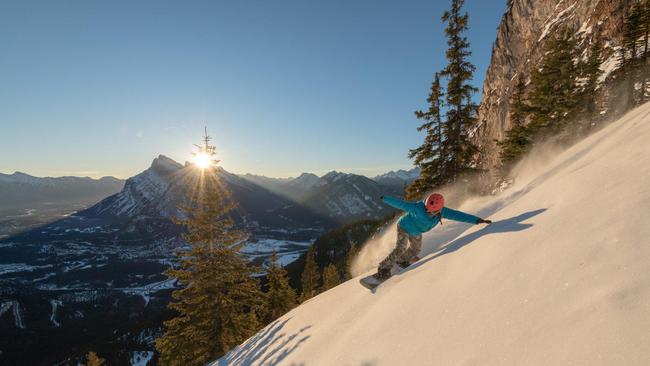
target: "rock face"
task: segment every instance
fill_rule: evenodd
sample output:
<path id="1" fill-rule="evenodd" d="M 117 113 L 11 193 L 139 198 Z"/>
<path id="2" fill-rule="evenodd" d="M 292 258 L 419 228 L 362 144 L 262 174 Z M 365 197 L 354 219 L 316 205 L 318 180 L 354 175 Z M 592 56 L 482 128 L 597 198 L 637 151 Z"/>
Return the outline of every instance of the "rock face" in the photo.
<path id="1" fill-rule="evenodd" d="M 600 67 L 604 72 L 601 81 L 607 83 L 609 74 L 618 67 L 616 51 L 622 41 L 622 26 L 627 8 L 635 2 L 631 0 L 510 0 L 497 32 L 497 36 L 493 48 L 491 61 L 483 86 L 482 100 L 478 114 L 478 127 L 471 133 L 474 141 L 482 151 L 480 160 L 483 167 L 490 169 L 498 165 L 498 149 L 494 140 L 501 140 L 506 132 L 511 126 L 509 115 L 509 101 L 518 77 L 522 76 L 528 80 L 532 71 L 538 64 L 544 51 L 544 41 L 566 26 L 574 28 L 579 37 L 581 46 L 586 46 L 598 38 L 603 42 L 605 63 Z M 603 93 L 608 92 L 604 86 Z"/>

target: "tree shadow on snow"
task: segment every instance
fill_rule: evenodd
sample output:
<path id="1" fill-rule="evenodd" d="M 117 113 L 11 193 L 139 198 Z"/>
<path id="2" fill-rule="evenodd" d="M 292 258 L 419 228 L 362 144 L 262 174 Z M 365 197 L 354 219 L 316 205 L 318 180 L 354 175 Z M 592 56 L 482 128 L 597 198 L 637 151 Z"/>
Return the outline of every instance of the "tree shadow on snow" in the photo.
<path id="1" fill-rule="evenodd" d="M 311 325 L 304 327 L 294 334 L 288 335 L 282 331 L 285 325 L 292 318 L 288 318 L 281 320 L 276 320 L 264 329 L 251 338 L 244 344 L 233 350 L 215 363 L 210 366 L 233 365 L 239 365 L 246 366 L 254 364 L 263 365 L 277 365 L 283 361 L 287 356 L 305 342 L 311 336 L 302 334 L 309 329 Z"/>
<path id="2" fill-rule="evenodd" d="M 414 264 L 402 273 L 404 273 L 419 267 L 444 255 L 454 252 L 463 247 L 486 235 L 499 233 L 516 232 L 528 229 L 534 225 L 522 223 L 522 222 L 540 214 L 546 211 L 548 209 L 544 208 L 527 212 L 511 218 L 502 220 L 496 221 L 486 226 L 479 230 L 466 235 L 452 241 L 438 250 L 435 254 L 420 261 Z"/>

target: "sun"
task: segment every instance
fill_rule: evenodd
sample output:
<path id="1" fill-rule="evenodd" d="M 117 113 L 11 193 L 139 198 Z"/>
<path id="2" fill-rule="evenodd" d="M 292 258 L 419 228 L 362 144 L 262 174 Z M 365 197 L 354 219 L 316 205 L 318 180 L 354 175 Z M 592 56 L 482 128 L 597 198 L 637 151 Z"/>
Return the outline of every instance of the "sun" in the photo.
<path id="1" fill-rule="evenodd" d="M 195 155 L 193 159 L 195 165 L 202 170 L 207 168 L 211 166 L 212 162 L 211 156 L 207 153 L 203 152 L 200 152 Z"/>

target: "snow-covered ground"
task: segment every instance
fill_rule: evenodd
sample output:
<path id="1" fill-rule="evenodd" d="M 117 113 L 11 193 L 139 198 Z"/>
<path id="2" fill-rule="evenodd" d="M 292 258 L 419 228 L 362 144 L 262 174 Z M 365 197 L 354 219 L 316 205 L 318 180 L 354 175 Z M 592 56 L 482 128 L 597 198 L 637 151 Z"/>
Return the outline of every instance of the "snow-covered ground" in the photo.
<path id="1" fill-rule="evenodd" d="M 18 328 L 25 329 L 26 327 L 23 321 L 21 308 L 19 302 L 14 300 L 4 301 L 0 304 L 0 318 L 7 312 L 11 309 L 13 309 L 13 314 L 15 326 Z"/>
<path id="2" fill-rule="evenodd" d="M 61 325 L 59 321 L 57 319 L 57 312 L 58 308 L 63 306 L 63 302 L 59 300 L 51 299 L 50 302 L 52 310 L 50 318 L 50 320 L 55 327 L 60 327 Z"/>
<path id="3" fill-rule="evenodd" d="M 146 366 L 151 359 L 153 358 L 154 354 L 154 352 L 148 351 L 133 351 L 135 352 L 130 352 L 130 362 L 132 366 Z"/>
<path id="4" fill-rule="evenodd" d="M 461 209 L 490 217 L 494 224 L 469 227 L 446 222 L 424 237 L 423 259 L 404 272 L 393 277 L 374 292 L 367 291 L 354 279 L 305 302 L 211 365 L 640 365 L 650 365 L 650 184 L 650 103 L 630 112 L 623 118 L 566 151 L 555 155 L 540 153 L 521 168 L 517 183 L 497 198 L 468 201 Z M 390 237 L 370 244 L 380 247 L 361 256 L 366 268 L 387 249 L 382 243 L 391 241 Z"/>
<path id="5" fill-rule="evenodd" d="M 46 265 L 31 265 L 24 263 L 8 263 L 4 264 L 0 264 L 0 275 L 9 273 L 22 272 L 32 272 L 35 270 L 46 268 L 50 268 L 54 266 L 50 264 Z"/>

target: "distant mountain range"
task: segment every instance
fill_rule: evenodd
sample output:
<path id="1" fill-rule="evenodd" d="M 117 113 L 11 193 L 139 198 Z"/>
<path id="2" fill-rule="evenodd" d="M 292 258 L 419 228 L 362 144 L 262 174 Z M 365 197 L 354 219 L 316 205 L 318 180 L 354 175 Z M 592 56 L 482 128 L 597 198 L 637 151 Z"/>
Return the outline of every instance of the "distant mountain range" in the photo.
<path id="1" fill-rule="evenodd" d="M 119 222 L 129 227 L 127 233 L 132 233 L 156 220 L 168 220 L 178 214 L 178 207 L 191 187 L 192 176 L 196 176 L 194 168 L 177 162 L 161 154 L 154 160 L 148 169 L 126 180 L 109 177 L 98 179 L 79 177 L 41 178 L 18 172 L 10 175 L 0 173 L 0 217 L 0 234 L 9 234 L 20 231 L 21 225 L 27 228 L 53 220 L 73 211 L 80 210 L 79 217 L 108 219 L 112 224 Z M 264 228 L 330 227 L 363 219 L 381 218 L 391 213 L 392 209 L 382 203 L 379 198 L 383 194 L 401 195 L 405 185 L 413 181 L 419 173 L 418 169 L 393 171 L 371 178 L 360 175 L 332 171 L 320 177 L 311 173 L 304 173 L 294 178 L 271 178 L 252 174 L 236 175 L 219 168 L 217 173 L 228 185 L 238 206 L 235 219 L 245 224 L 249 229 Z"/>
<path id="2" fill-rule="evenodd" d="M 11 174 L 0 174 L 0 238 L 15 234 L 59 219 L 71 213 L 88 207 L 98 202 L 104 198 L 120 191 L 124 185 L 124 180 L 111 177 L 104 177 L 100 179 L 93 179 L 86 177 L 61 177 L 55 178 L 49 177 L 41 178 L 18 172 Z"/>
<path id="3" fill-rule="evenodd" d="M 154 220 L 169 220 L 182 214 L 178 208 L 185 200 L 188 194 L 198 183 L 199 172 L 191 165 L 184 166 L 165 156 L 161 155 L 152 161 L 150 168 L 127 180 L 122 191 L 105 199 L 94 206 L 78 213 L 77 216 L 89 219 L 102 218 L 114 224 L 136 225 L 126 232 L 131 232 L 136 229 L 142 229 Z M 272 192 L 250 181 L 219 168 L 216 173 L 227 185 L 237 206 L 233 213 L 236 221 L 244 225 L 252 231 L 279 228 L 292 229 L 290 228 L 329 227 L 332 223 L 328 219 L 282 196 Z"/>
<path id="4" fill-rule="evenodd" d="M 405 186 L 413 182 L 420 174 L 420 168 L 414 168 L 410 170 L 403 170 L 391 171 L 387 173 L 373 177 L 372 179 L 381 185 L 387 188 L 391 189 L 400 193 L 403 192 Z"/>
<path id="5" fill-rule="evenodd" d="M 311 173 L 304 173 L 295 178 L 271 178 L 250 174 L 242 175 L 243 178 L 253 182 L 269 190 L 299 203 L 324 216 L 340 222 L 349 222 L 366 218 L 377 218 L 385 216 L 390 210 L 380 201 L 380 197 L 384 194 L 402 195 L 404 187 L 415 179 L 419 174 L 419 169 L 416 168 L 408 171 L 403 170 L 393 171 L 371 178 L 366 177 L 361 175 L 332 171 L 320 177 Z"/>
<path id="6" fill-rule="evenodd" d="M 126 181 L 112 177 L 105 177 L 98 179 L 94 179 L 87 177 L 74 177 L 70 176 L 60 177 L 47 177 L 41 178 L 18 172 L 9 175 L 0 173 L 0 207 L 7 208 L 19 208 L 71 202 L 93 204 L 106 197 L 120 191 Z"/>
<path id="7" fill-rule="evenodd" d="M 320 177 L 307 172 L 295 178 L 272 178 L 248 174 L 239 176 L 218 168 L 217 173 L 230 189 L 237 204 L 235 219 L 250 228 L 264 228 L 329 227 L 362 219 L 383 217 L 391 213 L 392 209 L 381 202 L 380 198 L 384 193 L 401 194 L 402 187 L 416 176 L 414 171 L 404 171 L 390 172 L 372 179 L 359 175 L 332 171 Z M 148 218 L 152 219 L 169 218 L 179 215 L 178 206 L 182 203 L 199 174 L 192 165 L 183 165 L 161 154 L 155 159 L 147 170 L 127 180 L 122 191 L 79 213 L 83 217 L 101 217 L 115 220 L 142 221 Z"/>

